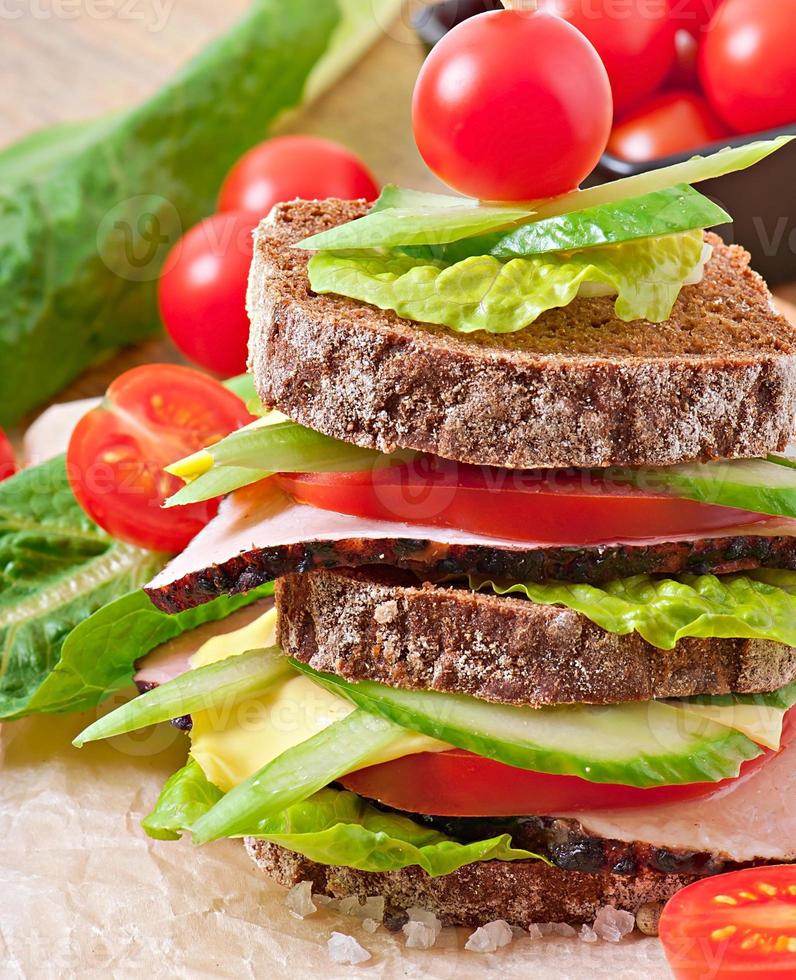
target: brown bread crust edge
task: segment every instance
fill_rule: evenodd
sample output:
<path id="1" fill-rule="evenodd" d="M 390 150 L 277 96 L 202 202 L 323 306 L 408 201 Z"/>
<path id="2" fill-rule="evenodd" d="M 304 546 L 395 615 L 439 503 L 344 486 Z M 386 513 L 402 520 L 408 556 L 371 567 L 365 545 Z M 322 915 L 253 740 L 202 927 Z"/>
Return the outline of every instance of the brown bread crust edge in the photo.
<path id="1" fill-rule="evenodd" d="M 412 583 L 409 575 L 388 569 L 343 569 L 289 575 L 277 581 L 278 641 L 287 654 L 319 670 L 334 673 L 351 680 L 374 680 L 394 687 L 464 693 L 487 700 L 512 704 L 609 703 L 711 694 L 769 692 L 796 680 L 796 649 L 775 642 L 737 639 L 684 639 L 670 652 L 653 646 L 634 633 L 624 636 L 608 633 L 579 613 L 567 609 L 455 588 Z"/>
<path id="2" fill-rule="evenodd" d="M 458 334 L 443 327 L 413 322 L 345 298 L 312 294 L 306 272 L 307 253 L 289 247 L 304 237 L 362 215 L 365 202 L 332 201 L 279 204 L 257 230 L 247 301 L 251 322 L 250 365 L 260 397 L 299 423 L 338 439 L 388 452 L 400 446 L 466 462 L 515 467 L 666 465 L 688 460 L 758 456 L 783 448 L 791 432 L 796 398 L 796 330 L 772 310 L 770 294 L 762 279 L 748 267 L 749 253 L 709 235 L 715 249 L 702 285 L 684 288 L 670 320 L 664 324 L 622 323 L 614 318 L 612 298 L 577 299 L 564 310 L 550 310 L 524 331 L 512 335 Z"/>
<path id="3" fill-rule="evenodd" d="M 445 925 L 475 927 L 502 918 L 511 924 L 526 927 L 533 923 L 564 922 L 574 925 L 592 921 L 600 908 L 609 905 L 636 914 L 642 906 L 665 901 L 682 888 L 696 880 L 699 876 L 646 872 L 630 876 L 605 873 L 594 874 L 563 870 L 540 861 L 493 861 L 470 864 L 448 875 L 432 878 L 416 866 L 388 872 L 365 872 L 349 868 L 323 865 L 274 844 L 257 839 L 245 838 L 247 852 L 258 867 L 285 888 L 305 880 L 313 881 L 313 891 L 339 898 L 355 895 L 363 899 L 375 895 L 385 896 L 387 918 L 399 917 L 409 907 L 418 906 L 435 913 Z"/>

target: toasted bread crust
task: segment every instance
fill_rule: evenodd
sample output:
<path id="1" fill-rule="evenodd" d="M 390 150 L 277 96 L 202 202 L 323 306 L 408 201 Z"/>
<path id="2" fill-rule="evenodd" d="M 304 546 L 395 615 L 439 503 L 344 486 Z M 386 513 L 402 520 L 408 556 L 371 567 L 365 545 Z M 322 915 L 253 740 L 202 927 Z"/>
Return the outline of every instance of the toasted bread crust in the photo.
<path id="1" fill-rule="evenodd" d="M 464 693 L 487 700 L 511 704 L 609 703 L 712 694 L 770 691 L 796 680 L 796 649 L 768 641 L 733 639 L 684 639 L 670 652 L 653 646 L 634 633 L 624 636 L 608 633 L 577 612 L 554 606 L 540 605 L 515 597 L 502 597 L 455 588 L 412 583 L 411 576 L 388 569 L 317 571 L 284 577 L 277 582 L 278 640 L 287 654 L 319 670 L 335 673 L 350 680 L 374 680 L 394 687 Z"/>
<path id="2" fill-rule="evenodd" d="M 711 235 L 714 252 L 701 285 L 684 288 L 669 321 L 663 324 L 617 321 L 611 298 L 577 299 L 563 310 L 551 310 L 526 329 L 513 334 L 459 334 L 440 326 L 415 323 L 346 298 L 312 294 L 306 271 L 307 253 L 289 247 L 304 237 L 362 215 L 365 202 L 329 201 L 280 204 L 257 230 L 247 303 L 251 319 L 250 364 L 261 399 L 307 427 L 358 445 L 388 451 L 400 446 L 465 462 L 515 467 L 666 465 L 691 460 L 758 456 L 785 447 L 796 406 L 796 330 L 772 310 L 769 290 L 748 265 L 748 253 Z"/>
<path id="3" fill-rule="evenodd" d="M 320 864 L 274 844 L 248 837 L 245 842 L 248 853 L 258 867 L 283 886 L 289 887 L 303 880 L 312 880 L 314 891 L 336 897 L 381 895 L 385 897 L 387 919 L 400 919 L 401 913 L 414 905 L 433 911 L 445 925 L 476 927 L 499 918 L 523 927 L 542 922 L 565 922 L 574 925 L 592 921 L 600 908 L 609 905 L 635 913 L 643 906 L 664 901 L 700 876 L 645 871 L 632 875 L 604 873 L 593 874 L 563 870 L 540 861 L 493 861 L 470 864 L 448 875 L 431 877 L 418 867 L 378 873 Z"/>

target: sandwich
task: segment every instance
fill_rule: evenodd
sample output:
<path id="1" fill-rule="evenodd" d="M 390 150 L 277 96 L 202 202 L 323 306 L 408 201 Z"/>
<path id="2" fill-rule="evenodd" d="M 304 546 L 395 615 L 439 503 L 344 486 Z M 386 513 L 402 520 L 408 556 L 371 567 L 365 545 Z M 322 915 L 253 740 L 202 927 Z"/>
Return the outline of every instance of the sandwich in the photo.
<path id="1" fill-rule="evenodd" d="M 378 202 L 296 201 L 277 206 L 256 230 L 248 297 L 254 423 L 169 468 L 186 482 L 169 507 L 227 494 L 215 519 L 145 587 L 153 604 L 171 616 L 229 594 L 253 600 L 229 619 L 185 634 L 140 661 L 136 678 L 143 695 L 90 725 L 77 744 L 173 718 L 191 734 L 190 761 L 168 781 L 144 826 L 155 837 L 241 838 L 256 865 L 287 888 L 310 886 L 321 900 L 375 901 L 399 925 L 418 908 L 450 925 L 591 923 L 610 907 L 624 924 L 654 933 L 661 905 L 687 884 L 720 872 L 796 858 L 796 459 L 789 445 L 796 406 L 796 329 L 780 316 L 746 252 L 708 230 L 728 217 L 691 184 L 754 162 L 778 147 L 764 143 L 547 202 L 527 212 L 387 187 Z"/>

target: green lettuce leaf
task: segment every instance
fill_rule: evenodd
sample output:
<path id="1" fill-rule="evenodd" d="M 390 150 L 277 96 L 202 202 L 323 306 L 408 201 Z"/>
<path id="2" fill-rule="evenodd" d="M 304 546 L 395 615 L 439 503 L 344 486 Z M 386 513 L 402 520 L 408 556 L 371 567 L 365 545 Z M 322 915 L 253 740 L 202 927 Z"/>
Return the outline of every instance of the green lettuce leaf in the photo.
<path id="1" fill-rule="evenodd" d="M 538 858 L 534 853 L 512 847 L 509 835 L 503 834 L 486 840 L 462 844 L 435 830 L 421 826 L 407 817 L 380 811 L 351 792 L 323 789 L 309 799 L 247 829 L 241 836 L 254 836 L 273 842 L 323 864 L 349 867 L 365 871 L 382 872 L 417 865 L 432 876 L 448 874 L 467 864 L 488 860 L 525 860 Z M 148 835 L 159 839 L 176 839 L 214 806 L 223 795 L 207 778 L 193 759 L 167 781 L 154 809 L 141 824 Z"/>
<path id="2" fill-rule="evenodd" d="M 25 713 L 41 712 L 52 713 L 84 710 L 94 706 L 131 683 L 135 663 L 156 647 L 205 623 L 223 619 L 238 609 L 273 593 L 273 583 L 269 583 L 238 596 L 222 595 L 203 605 L 175 614 L 166 614 L 157 609 L 142 590 L 131 592 L 118 598 L 99 609 L 74 628 L 63 643 L 59 659 L 30 700 Z"/>
<path id="3" fill-rule="evenodd" d="M 577 611 L 608 632 L 623 635 L 636 631 L 649 643 L 662 649 L 673 649 L 679 640 L 688 637 L 745 638 L 775 641 L 796 647 L 796 571 L 761 569 L 733 575 L 681 575 L 676 579 L 656 579 L 645 574 L 612 581 L 601 586 L 553 582 L 507 584 L 471 577 L 471 588 L 489 590 L 499 595 L 520 594 L 536 603 L 558 605 Z"/>
<path id="4" fill-rule="evenodd" d="M 485 206 L 472 199 L 403 190 L 388 186 L 370 211 L 363 217 L 312 236 L 298 243 L 296 247 L 306 249 L 339 250 L 389 247 L 399 245 L 422 245 L 441 244 L 499 229 L 505 229 L 532 216 L 533 211 L 521 206 Z"/>
<path id="5" fill-rule="evenodd" d="M 142 820 L 141 826 L 150 837 L 162 840 L 177 840 L 192 823 L 210 810 L 225 794 L 209 781 L 196 760 L 189 757 L 187 765 L 172 775 L 164 785 L 153 811 Z"/>
<path id="6" fill-rule="evenodd" d="M 277 118 L 332 83 L 377 35 L 401 5 L 395 0 L 254 0 L 240 19 L 142 104 L 95 121 L 51 128 L 37 133 L 0 154 L 0 425 L 12 422 L 59 390 L 102 352 L 129 344 L 160 329 L 156 297 L 159 270 L 172 244 L 182 232 L 213 211 L 220 182 L 232 164 L 254 143 L 264 138 Z"/>
<path id="7" fill-rule="evenodd" d="M 595 284 L 617 293 L 616 314 L 623 320 L 646 319 L 656 323 L 667 320 L 681 289 L 697 268 L 704 250 L 701 231 L 565 253 L 555 253 L 503 262 L 491 256 L 471 257 L 448 267 L 442 261 L 417 259 L 402 253 L 318 252 L 309 262 L 310 283 L 316 292 L 341 294 L 392 311 L 407 319 L 442 324 L 462 333 L 484 330 L 493 333 L 512 333 L 534 322 L 545 310 L 568 305 L 586 284 Z"/>
<path id="8" fill-rule="evenodd" d="M 437 258 L 450 263 L 472 256 L 489 254 L 501 260 L 546 253 L 593 247 L 711 227 L 731 220 L 730 215 L 709 199 L 687 185 L 680 185 L 643 196 L 524 224 L 507 233 L 495 233 L 440 246 L 413 246 L 402 250 L 416 257 Z"/>
<path id="9" fill-rule="evenodd" d="M 0 719 L 16 718 L 41 709 L 42 688 L 61 655 L 64 643 L 71 630 L 116 596 L 143 583 L 162 566 L 166 557 L 116 541 L 89 520 L 74 498 L 67 479 L 65 461 L 62 456 L 41 465 L 27 469 L 0 484 Z"/>

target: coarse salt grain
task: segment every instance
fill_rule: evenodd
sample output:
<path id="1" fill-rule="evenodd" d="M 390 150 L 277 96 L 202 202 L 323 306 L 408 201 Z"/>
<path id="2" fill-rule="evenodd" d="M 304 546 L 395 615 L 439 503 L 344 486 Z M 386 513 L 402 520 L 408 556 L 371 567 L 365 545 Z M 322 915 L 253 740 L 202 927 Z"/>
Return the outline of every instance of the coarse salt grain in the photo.
<path id="1" fill-rule="evenodd" d="M 422 922 L 414 920 L 411 920 L 403 925 L 402 930 L 406 938 L 405 942 L 406 948 L 429 949 L 435 945 L 438 935 L 434 928 Z"/>
<path id="2" fill-rule="evenodd" d="M 499 919 L 484 925 L 473 932 L 468 939 L 465 945 L 465 949 L 478 952 L 495 952 L 498 948 L 508 945 L 513 940 L 514 936 L 511 928 L 505 920 Z"/>
<path id="3" fill-rule="evenodd" d="M 410 922 L 420 922 L 432 928 L 438 935 L 442 928 L 442 924 L 434 912 L 416 906 L 412 906 L 406 910 L 407 915 Z"/>
<path id="4" fill-rule="evenodd" d="M 367 932 L 371 933 L 375 933 L 380 927 L 380 922 L 374 919 L 370 918 L 365 918 L 362 922 L 362 926 Z"/>
<path id="5" fill-rule="evenodd" d="M 307 880 L 298 883 L 290 889 L 285 899 L 285 903 L 291 915 L 296 918 L 302 919 L 316 912 L 317 908 L 312 899 L 312 882 Z"/>
<path id="6" fill-rule="evenodd" d="M 598 936 L 590 926 L 583 924 L 578 935 L 580 940 L 587 943 L 592 943 L 598 941 Z"/>
<path id="7" fill-rule="evenodd" d="M 577 931 L 567 923 L 559 922 L 557 923 L 552 923 L 552 934 L 559 936 L 571 938 L 577 935 Z"/>
<path id="8" fill-rule="evenodd" d="M 329 956 L 332 961 L 340 964 L 355 965 L 371 959 L 371 954 L 359 944 L 353 936 L 348 935 L 337 932 L 333 932 L 327 943 Z"/>
<path id="9" fill-rule="evenodd" d="M 594 931 L 598 937 L 611 942 L 618 942 L 625 936 L 632 932 L 635 926 L 635 916 L 630 912 L 619 910 L 612 906 L 607 906 L 598 910 L 593 926 Z"/>

